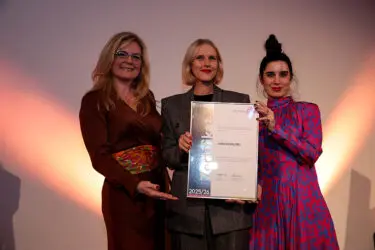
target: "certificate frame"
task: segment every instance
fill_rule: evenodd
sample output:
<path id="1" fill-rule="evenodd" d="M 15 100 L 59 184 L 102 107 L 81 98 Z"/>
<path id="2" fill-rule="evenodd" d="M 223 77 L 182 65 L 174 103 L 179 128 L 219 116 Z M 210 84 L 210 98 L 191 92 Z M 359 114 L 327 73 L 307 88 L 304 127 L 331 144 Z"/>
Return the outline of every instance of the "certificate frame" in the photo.
<path id="1" fill-rule="evenodd" d="M 259 116 L 255 109 L 254 104 L 248 103 L 233 103 L 191 101 L 191 107 L 190 130 L 193 140 L 192 146 L 189 152 L 188 165 L 187 198 L 215 199 L 236 199 L 252 201 L 257 201 L 257 195 L 258 156 L 259 124 L 257 120 Z"/>

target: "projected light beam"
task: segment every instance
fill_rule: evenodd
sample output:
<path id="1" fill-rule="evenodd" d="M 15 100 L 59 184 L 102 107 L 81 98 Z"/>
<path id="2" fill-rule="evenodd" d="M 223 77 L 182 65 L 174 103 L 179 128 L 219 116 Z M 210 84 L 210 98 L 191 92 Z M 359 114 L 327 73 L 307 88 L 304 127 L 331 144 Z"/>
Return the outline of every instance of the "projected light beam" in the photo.
<path id="1" fill-rule="evenodd" d="M 0 137 L 3 141 L 10 158 L 18 163 L 32 176 L 37 178 L 49 187 L 79 204 L 95 212 L 100 214 L 100 198 L 102 177 L 93 170 L 81 137 L 77 116 L 68 112 L 46 95 L 40 92 L 26 89 L 28 85 L 37 86 L 33 80 L 14 70 L 0 63 L 0 79 L 2 79 L 0 97 L 0 120 Z M 22 83 L 23 89 L 16 89 L 17 83 Z"/>
<path id="2" fill-rule="evenodd" d="M 364 144 L 367 138 L 371 132 L 375 122 L 375 83 L 374 79 L 375 69 L 375 52 L 372 52 L 364 63 L 362 68 L 354 79 L 353 84 L 349 87 L 340 100 L 337 106 L 332 113 L 324 126 L 323 135 L 324 140 L 323 145 L 323 153 L 317 163 L 317 168 L 320 186 L 323 192 L 327 193 L 332 186 L 347 169 L 354 158 Z"/>

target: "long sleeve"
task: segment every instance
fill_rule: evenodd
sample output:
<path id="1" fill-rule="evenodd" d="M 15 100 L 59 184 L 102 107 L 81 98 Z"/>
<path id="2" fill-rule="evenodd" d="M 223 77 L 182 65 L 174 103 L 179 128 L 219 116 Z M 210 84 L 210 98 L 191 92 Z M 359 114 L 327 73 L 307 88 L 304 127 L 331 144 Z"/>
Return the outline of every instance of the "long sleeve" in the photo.
<path id="1" fill-rule="evenodd" d="M 165 99 L 162 99 L 161 115 L 163 119 L 162 132 L 163 137 L 162 142 L 162 151 L 163 157 L 166 161 L 169 168 L 171 169 L 175 169 L 180 167 L 181 163 L 181 157 L 182 159 L 184 153 L 180 151 L 178 144 L 178 139 L 173 129 L 171 118 L 168 112 L 168 108 L 167 105 L 168 105 Z"/>
<path id="2" fill-rule="evenodd" d="M 302 111 L 302 121 L 303 133 L 301 138 L 297 138 L 291 127 L 284 129 L 278 124 L 275 125 L 275 129 L 271 134 L 275 140 L 276 140 L 286 147 L 288 149 L 304 163 L 312 167 L 322 153 L 322 132 L 320 112 L 319 107 L 315 104 L 308 103 L 310 104 L 304 104 Z"/>
<path id="3" fill-rule="evenodd" d="M 246 94 L 245 93 L 243 101 L 241 102 L 246 103 L 250 103 L 250 96 Z"/>
<path id="4" fill-rule="evenodd" d="M 95 95 L 86 94 L 83 98 L 79 115 L 81 131 L 85 145 L 91 160 L 93 168 L 111 182 L 124 187 L 133 198 L 136 194 L 136 189 L 139 182 L 140 181 L 137 176 L 133 175 L 120 166 L 112 156 L 109 143 L 107 141 L 107 125 L 104 110 L 99 112 L 97 100 Z"/>

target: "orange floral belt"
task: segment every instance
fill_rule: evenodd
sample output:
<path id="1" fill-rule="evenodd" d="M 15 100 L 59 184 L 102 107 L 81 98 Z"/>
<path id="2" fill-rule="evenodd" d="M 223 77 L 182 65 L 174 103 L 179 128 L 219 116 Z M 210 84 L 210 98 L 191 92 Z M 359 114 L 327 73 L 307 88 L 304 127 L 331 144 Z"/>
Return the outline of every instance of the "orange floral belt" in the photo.
<path id="1" fill-rule="evenodd" d="M 154 169 L 158 166 L 159 159 L 158 158 L 158 150 L 155 146 L 151 145 L 141 145 L 122 151 L 112 154 L 112 155 L 117 161 L 123 167 L 132 174 L 139 174 L 144 172 L 148 172 Z"/>

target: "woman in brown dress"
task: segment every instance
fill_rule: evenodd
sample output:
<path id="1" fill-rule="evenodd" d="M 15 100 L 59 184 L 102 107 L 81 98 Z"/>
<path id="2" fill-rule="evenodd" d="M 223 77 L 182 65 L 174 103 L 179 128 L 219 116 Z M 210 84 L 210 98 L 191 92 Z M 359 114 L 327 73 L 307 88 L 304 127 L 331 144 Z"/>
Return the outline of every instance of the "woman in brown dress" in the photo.
<path id="1" fill-rule="evenodd" d="M 149 64 L 146 48 L 142 40 L 136 35 L 130 32 L 122 32 L 113 36 L 104 47 L 92 75 L 94 86 L 82 99 L 81 107 L 79 115 L 82 135 L 94 169 L 105 177 L 102 193 L 102 210 L 107 231 L 108 243 L 108 250 L 158 250 L 163 249 L 164 238 L 163 233 L 163 205 L 159 199 L 177 199 L 163 191 L 163 171 L 161 167 L 160 144 L 161 118 L 156 109 L 154 96 L 149 89 Z"/>

